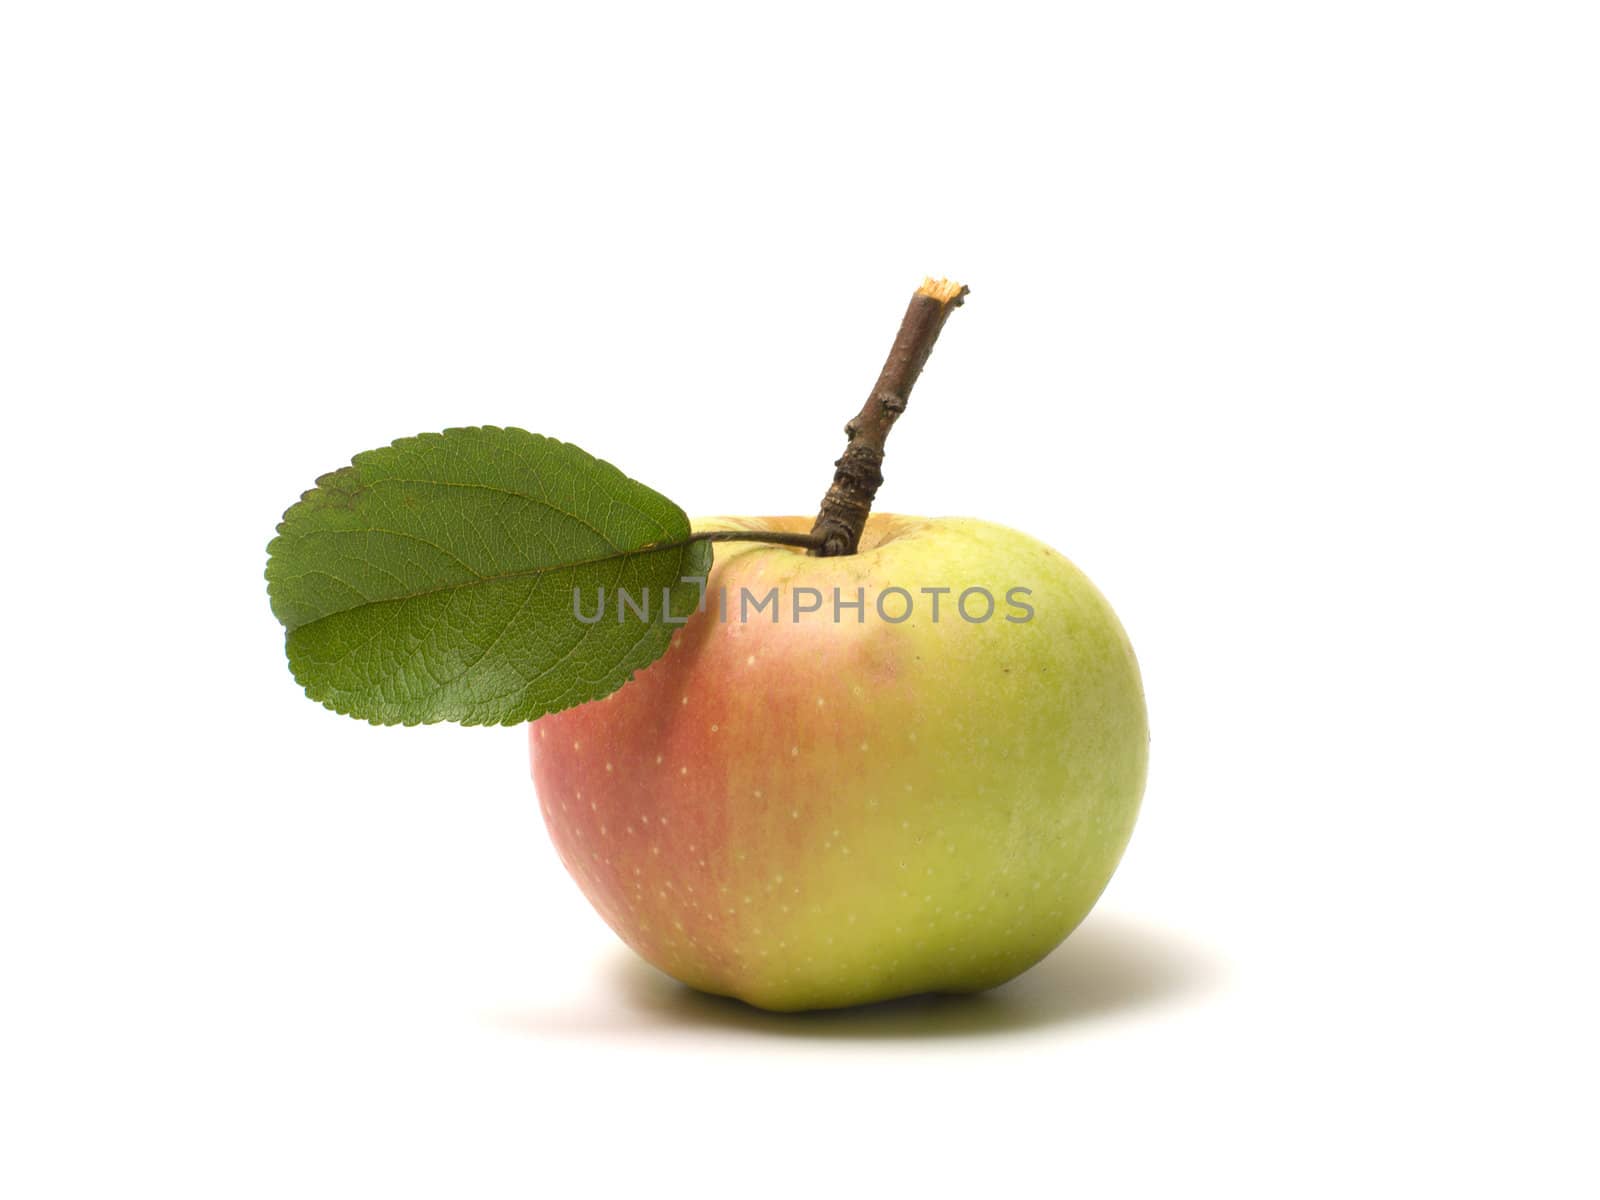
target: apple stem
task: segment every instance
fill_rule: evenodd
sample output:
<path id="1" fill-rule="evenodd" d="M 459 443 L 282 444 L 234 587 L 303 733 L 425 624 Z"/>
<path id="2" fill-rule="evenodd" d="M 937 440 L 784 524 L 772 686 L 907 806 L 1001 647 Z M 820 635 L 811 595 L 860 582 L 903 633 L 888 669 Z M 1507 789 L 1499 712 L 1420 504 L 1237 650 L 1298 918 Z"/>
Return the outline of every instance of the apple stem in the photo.
<path id="1" fill-rule="evenodd" d="M 912 298 L 876 384 L 860 412 L 845 427 L 848 443 L 843 456 L 835 462 L 835 474 L 810 534 L 816 541 L 810 552 L 817 557 L 856 554 L 874 498 L 883 481 L 881 467 L 887 435 L 902 411 L 950 312 L 961 305 L 970 289 L 945 279 L 926 278 Z"/>

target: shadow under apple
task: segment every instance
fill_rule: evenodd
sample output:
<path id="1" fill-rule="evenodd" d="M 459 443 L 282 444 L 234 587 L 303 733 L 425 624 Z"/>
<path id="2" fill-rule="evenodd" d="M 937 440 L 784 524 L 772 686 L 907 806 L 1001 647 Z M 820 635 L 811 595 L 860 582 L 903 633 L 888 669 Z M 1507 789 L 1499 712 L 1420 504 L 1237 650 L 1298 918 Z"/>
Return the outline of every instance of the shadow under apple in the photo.
<path id="1" fill-rule="evenodd" d="M 1220 982 L 1224 970 L 1215 956 L 1143 923 L 1115 915 L 1091 916 L 1062 946 L 1020 977 L 998 988 L 975 995 L 924 995 L 862 1007 L 795 1014 L 769 1013 L 732 999 L 703 994 L 676 982 L 621 948 L 610 968 L 609 987 L 638 1032 L 717 1029 L 770 1036 L 846 1039 L 910 1038 L 1001 1034 L 1102 1019 L 1164 1005 L 1208 991 Z M 523 1032 L 563 1035 L 622 1032 L 616 1022 L 593 1023 L 581 1017 L 566 1019 L 560 1014 L 513 1014 L 500 1023 Z"/>

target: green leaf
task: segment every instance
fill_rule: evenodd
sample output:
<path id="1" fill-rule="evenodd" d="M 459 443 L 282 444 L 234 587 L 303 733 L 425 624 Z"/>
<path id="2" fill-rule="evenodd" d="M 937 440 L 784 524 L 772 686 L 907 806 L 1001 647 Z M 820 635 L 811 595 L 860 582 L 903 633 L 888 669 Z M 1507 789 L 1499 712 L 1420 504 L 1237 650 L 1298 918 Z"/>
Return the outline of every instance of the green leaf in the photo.
<path id="1" fill-rule="evenodd" d="M 266 575 L 273 612 L 286 629 L 289 668 L 308 696 L 339 712 L 380 724 L 513 724 L 610 694 L 666 651 L 673 630 L 697 605 L 712 556 L 708 542 L 689 542 L 689 520 L 674 503 L 571 445 L 513 428 L 471 427 L 408 438 L 356 456 L 351 465 L 322 477 L 286 514 L 270 546 Z M 575 615 L 574 588 L 586 617 L 594 616 L 601 588 L 606 602 L 602 619 L 587 624 Z M 633 603 L 618 605 L 617 589 L 625 589 Z M 648 599 L 647 619 L 635 612 Z"/>

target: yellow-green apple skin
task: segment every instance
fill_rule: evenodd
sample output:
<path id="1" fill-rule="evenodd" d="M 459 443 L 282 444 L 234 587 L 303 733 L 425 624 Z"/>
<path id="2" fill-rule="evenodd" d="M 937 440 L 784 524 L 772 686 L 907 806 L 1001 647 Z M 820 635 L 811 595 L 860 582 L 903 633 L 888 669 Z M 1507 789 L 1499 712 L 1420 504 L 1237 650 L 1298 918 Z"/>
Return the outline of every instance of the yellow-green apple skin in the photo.
<path id="1" fill-rule="evenodd" d="M 763 543 L 719 543 L 703 609 L 676 633 L 668 653 L 610 697 L 544 717 L 530 725 L 532 771 L 544 817 L 562 861 L 602 917 L 644 959 L 692 987 L 781 1011 L 849 1006 L 925 992 L 973 992 L 1004 983 L 1043 957 L 1083 919 L 1108 883 L 1129 839 L 1144 789 L 1149 738 L 1141 678 L 1129 641 L 1105 598 L 1063 555 L 1014 530 L 972 519 L 872 515 L 857 555 L 823 558 Z M 809 518 L 726 518 L 696 522 L 696 529 L 809 529 Z M 879 617 L 874 598 L 895 586 L 912 593 L 911 616 L 899 624 Z M 986 589 L 996 603 L 988 621 L 963 620 L 955 602 L 971 586 Z M 740 617 L 741 588 L 758 600 L 777 586 L 780 606 Z M 794 588 L 822 592 L 823 609 L 794 616 Z M 832 608 L 835 587 L 847 603 L 865 589 L 865 612 Z M 907 602 L 890 593 L 883 611 L 897 619 Z M 925 588 L 943 588 L 937 622 Z M 967 613 L 982 615 L 982 596 L 972 595 Z"/>

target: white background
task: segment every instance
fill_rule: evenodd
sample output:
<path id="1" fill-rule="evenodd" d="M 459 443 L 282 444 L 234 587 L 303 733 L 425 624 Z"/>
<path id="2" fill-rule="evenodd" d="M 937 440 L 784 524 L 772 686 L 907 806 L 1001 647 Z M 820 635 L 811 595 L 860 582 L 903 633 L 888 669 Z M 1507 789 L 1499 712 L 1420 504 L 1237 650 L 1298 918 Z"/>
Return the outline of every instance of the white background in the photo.
<path id="1" fill-rule="evenodd" d="M 1596 1172 L 1597 497 L 1595 414 L 1600 394 L 1600 40 L 1589 4 L 842 5 L 7 4 L 0 22 L 0 380 L 6 416 L 5 789 L 0 835 L 0 1190 L 10 1196 L 1069 1195 L 1594 1195 Z M 1116 604 L 1143 661 L 1154 735 L 1149 794 L 1126 862 L 1087 925 L 1041 968 L 987 998 L 794 1019 L 695 998 L 631 959 L 566 879 L 542 832 L 520 729 L 374 729 L 321 711 L 290 681 L 260 575 L 275 519 L 303 488 L 356 451 L 447 424 L 512 423 L 579 443 L 697 512 L 811 513 L 911 290 L 927 271 L 971 284 L 891 445 L 882 508 L 1016 524 L 1072 556 Z"/>

